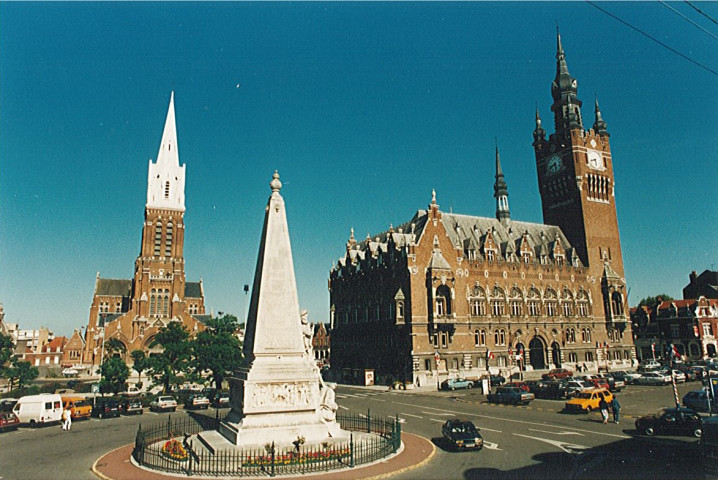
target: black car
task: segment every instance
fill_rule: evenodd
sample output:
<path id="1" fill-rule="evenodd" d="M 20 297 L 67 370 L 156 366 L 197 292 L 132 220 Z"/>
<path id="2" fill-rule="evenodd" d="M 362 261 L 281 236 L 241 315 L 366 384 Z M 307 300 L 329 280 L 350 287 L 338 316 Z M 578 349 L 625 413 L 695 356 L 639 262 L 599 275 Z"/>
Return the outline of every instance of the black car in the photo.
<path id="1" fill-rule="evenodd" d="M 656 414 L 638 418 L 635 422 L 636 430 L 640 433 L 650 436 L 658 434 L 661 435 L 671 435 L 701 437 L 702 433 L 702 421 L 699 415 L 693 410 L 685 408 L 667 408 L 659 410 Z"/>
<path id="2" fill-rule="evenodd" d="M 470 421 L 455 419 L 444 422 L 442 428 L 442 436 L 453 449 L 481 449 L 483 446 L 483 438 L 478 431 L 474 424 Z"/>
<path id="3" fill-rule="evenodd" d="M 120 408 L 122 413 L 126 415 L 133 414 L 143 414 L 143 405 L 140 399 L 124 399 L 120 404 Z"/>
<path id="4" fill-rule="evenodd" d="M 542 382 L 529 390 L 534 394 L 536 398 L 547 399 L 560 399 L 567 398 L 567 385 L 565 381 L 552 381 L 548 382 Z"/>
<path id="5" fill-rule="evenodd" d="M 119 417 L 121 413 L 120 406 L 118 401 L 114 399 L 102 398 L 96 398 L 92 409 L 91 416 L 99 418 Z"/>
<path id="6" fill-rule="evenodd" d="M 718 412 L 718 403 L 710 401 L 707 390 L 695 390 L 689 392 L 683 397 L 682 402 L 684 406 L 697 412 L 709 413 L 709 407 L 713 413 Z"/>
<path id="7" fill-rule="evenodd" d="M 491 375 L 489 378 L 491 387 L 492 386 L 500 386 L 506 383 L 506 378 L 500 375 Z"/>
<path id="8" fill-rule="evenodd" d="M 213 406 L 217 408 L 224 408 L 230 406 L 230 397 L 228 392 L 217 392 L 212 402 Z"/>

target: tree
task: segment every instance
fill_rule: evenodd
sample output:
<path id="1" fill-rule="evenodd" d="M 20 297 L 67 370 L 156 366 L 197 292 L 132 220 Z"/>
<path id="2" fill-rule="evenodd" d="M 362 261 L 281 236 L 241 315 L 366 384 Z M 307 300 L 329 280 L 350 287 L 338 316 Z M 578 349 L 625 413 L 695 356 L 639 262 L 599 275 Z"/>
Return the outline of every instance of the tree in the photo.
<path id="1" fill-rule="evenodd" d="M 192 343 L 192 367 L 197 374 L 207 370 L 211 371 L 211 376 L 216 388 L 220 390 L 225 377 L 241 365 L 242 358 L 241 343 L 234 334 L 238 327 L 238 321 L 235 316 L 226 314 L 222 317 L 210 319 L 206 325 L 206 329 L 198 333 Z"/>
<path id="2" fill-rule="evenodd" d="M 168 392 L 171 383 L 175 381 L 178 373 L 186 371 L 191 351 L 191 345 L 189 339 L 189 334 L 183 325 L 178 322 L 171 322 L 168 326 L 162 327 L 150 344 L 150 348 L 160 346 L 163 350 L 162 354 L 154 355 L 149 358 L 152 374 L 160 377 L 160 382 L 163 386 L 164 393 Z"/>
<path id="3" fill-rule="evenodd" d="M 138 382 L 140 388 L 142 383 L 141 378 L 142 372 L 146 370 L 150 367 L 150 362 L 148 358 L 143 350 L 135 350 L 130 353 L 134 363 L 133 367 L 135 371 L 137 371 L 139 378 Z"/>
<path id="4" fill-rule="evenodd" d="M 113 357 L 116 354 L 124 355 L 126 352 L 126 347 L 122 341 L 117 338 L 111 338 L 105 342 L 105 358 Z"/>
<path id="5" fill-rule="evenodd" d="M 0 333 L 0 377 L 4 377 L 7 378 L 7 368 L 9 368 L 8 364 L 12 358 L 14 349 L 14 345 L 10 336 Z"/>
<path id="6" fill-rule="evenodd" d="M 7 369 L 7 377 L 10 381 L 10 388 L 12 389 L 16 379 L 18 383 L 18 388 L 21 388 L 37 378 L 39 375 L 39 370 L 26 361 L 20 361 L 16 358 L 14 358 L 11 367 Z"/>
<path id="7" fill-rule="evenodd" d="M 129 369 L 124 360 L 118 357 L 112 357 L 103 362 L 101 370 L 102 374 L 102 377 L 99 385 L 101 393 L 111 393 L 115 394 L 124 391 L 126 381 L 129 376 Z"/>
<path id="8" fill-rule="evenodd" d="M 659 294 L 655 296 L 649 296 L 644 298 L 639 302 L 638 307 L 644 307 L 642 306 L 651 307 L 655 307 L 659 302 L 659 297 L 663 301 L 673 301 L 674 298 L 666 294 Z"/>

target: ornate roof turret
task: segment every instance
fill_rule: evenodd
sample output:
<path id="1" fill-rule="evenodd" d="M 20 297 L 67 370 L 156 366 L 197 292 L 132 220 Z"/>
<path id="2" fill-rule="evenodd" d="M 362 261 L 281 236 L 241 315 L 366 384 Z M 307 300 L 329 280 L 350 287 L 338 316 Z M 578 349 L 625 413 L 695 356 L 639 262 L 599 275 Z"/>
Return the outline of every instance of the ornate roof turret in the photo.
<path id="1" fill-rule="evenodd" d="M 537 146 L 537 145 L 545 140 L 546 131 L 542 128 L 542 122 L 539 113 L 538 107 L 537 105 L 535 118 L 536 126 L 533 135 L 534 139 L 533 146 Z"/>
<path id="2" fill-rule="evenodd" d="M 595 121 L 593 126 L 593 130 L 600 135 L 609 136 L 611 135 L 607 131 L 607 124 L 602 118 L 597 98 L 596 96 L 595 103 Z"/>
<path id="3" fill-rule="evenodd" d="M 494 189 L 494 196 L 496 199 L 496 218 L 503 223 L 506 223 L 510 218 L 510 212 L 508 202 L 508 192 L 507 187 L 501 167 L 498 145 L 496 145 L 495 164 L 496 169 Z"/>
<path id="4" fill-rule="evenodd" d="M 580 109 L 582 103 L 577 96 L 577 80 L 571 76 L 568 70 L 560 35 L 557 28 L 557 52 L 556 57 L 557 61 L 556 76 L 552 84 L 551 90 L 554 101 L 550 109 L 554 112 L 555 122 L 555 130 L 557 135 L 566 135 L 572 128 L 582 128 L 582 123 Z M 570 113 L 576 116 L 574 118 L 569 118 Z"/>

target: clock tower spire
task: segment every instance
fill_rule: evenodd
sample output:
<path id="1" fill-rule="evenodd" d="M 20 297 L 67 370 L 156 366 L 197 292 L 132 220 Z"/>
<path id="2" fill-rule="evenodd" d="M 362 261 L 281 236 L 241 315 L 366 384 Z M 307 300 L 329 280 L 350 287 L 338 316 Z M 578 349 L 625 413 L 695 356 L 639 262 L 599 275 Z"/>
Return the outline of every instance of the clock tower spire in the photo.
<path id="1" fill-rule="evenodd" d="M 495 167 L 496 171 L 494 189 L 494 196 L 496 200 L 496 217 L 502 224 L 506 224 L 510 219 L 510 213 L 508 201 L 508 191 L 502 170 L 500 161 L 498 145 L 496 145 L 495 162 Z"/>

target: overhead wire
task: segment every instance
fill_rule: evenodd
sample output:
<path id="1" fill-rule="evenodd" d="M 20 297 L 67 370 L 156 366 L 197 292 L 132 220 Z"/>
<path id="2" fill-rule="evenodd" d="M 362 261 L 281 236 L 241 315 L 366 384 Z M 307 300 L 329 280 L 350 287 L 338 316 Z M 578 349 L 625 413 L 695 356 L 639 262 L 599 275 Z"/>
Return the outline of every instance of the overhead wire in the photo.
<path id="1" fill-rule="evenodd" d="M 685 1 L 683 2 L 687 4 L 697 12 L 705 17 L 715 24 L 718 25 L 718 21 L 717 21 L 709 15 L 691 3 L 691 2 L 683 0 Z"/>
<path id="2" fill-rule="evenodd" d="M 691 58 L 666 44 L 649 34 L 627 22 L 610 12 L 600 7 L 591 1 L 587 1 L 588 4 L 611 17 L 630 28 L 662 46 L 673 53 L 718 77 L 718 71 L 714 70 L 707 66 Z"/>
<path id="3" fill-rule="evenodd" d="M 699 29 L 703 31 L 718 41 L 718 37 L 686 16 L 663 1 L 658 1 L 663 5 Z"/>

